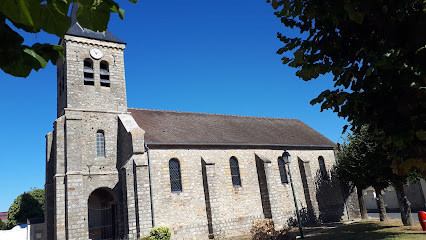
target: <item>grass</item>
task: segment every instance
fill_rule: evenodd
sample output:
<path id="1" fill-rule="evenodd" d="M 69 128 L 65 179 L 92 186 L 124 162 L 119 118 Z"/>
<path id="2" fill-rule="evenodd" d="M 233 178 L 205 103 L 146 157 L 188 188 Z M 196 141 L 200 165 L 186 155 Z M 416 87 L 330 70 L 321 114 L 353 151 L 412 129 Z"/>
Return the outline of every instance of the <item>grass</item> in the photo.
<path id="1" fill-rule="evenodd" d="M 400 220 L 389 219 L 389 221 L 384 223 L 377 220 L 370 220 L 357 222 L 349 225 L 346 225 L 316 233 L 309 234 L 309 231 L 315 231 L 319 228 L 310 228 L 303 230 L 309 235 L 304 237 L 307 240 L 426 240 L 426 232 L 423 232 L 419 223 L 415 222 L 414 226 L 403 226 Z M 249 240 L 252 238 L 248 235 L 244 236 L 228 238 L 228 240 Z M 294 231 L 298 232 L 297 227 Z"/>
<path id="2" fill-rule="evenodd" d="M 304 239 L 311 240 L 426 240 L 426 232 L 423 232 L 418 222 L 413 226 L 403 226 L 400 220 L 390 220 L 387 222 L 383 223 L 377 220 L 370 220 L 366 221 L 363 221 L 340 227 L 331 230 L 310 235 L 309 235 Z"/>

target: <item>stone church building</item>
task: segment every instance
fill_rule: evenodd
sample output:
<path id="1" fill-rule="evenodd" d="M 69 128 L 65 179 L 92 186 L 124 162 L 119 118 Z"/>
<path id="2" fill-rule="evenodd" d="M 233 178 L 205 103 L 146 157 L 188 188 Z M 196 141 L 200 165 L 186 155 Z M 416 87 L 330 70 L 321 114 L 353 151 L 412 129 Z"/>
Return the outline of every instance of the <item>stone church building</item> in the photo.
<path id="1" fill-rule="evenodd" d="M 285 149 L 291 156 L 290 169 L 295 188 L 296 198 L 304 218 L 325 221 L 345 218 L 350 211 L 346 204 L 347 197 L 329 171 L 335 162 L 334 143 L 299 120 L 139 109 L 127 108 L 125 73 L 123 53 L 127 45 L 108 31 L 101 33 L 82 28 L 74 18 L 72 26 L 60 43 L 65 49 L 65 58 L 57 64 L 57 118 L 53 130 L 46 137 L 46 208 L 45 219 L 47 239 L 135 239 L 148 234 L 153 226 L 170 226 L 173 239 L 205 239 L 247 234 L 253 221 L 267 218 L 272 219 L 278 228 L 295 222 L 295 207 L 287 169 L 281 157 Z"/>

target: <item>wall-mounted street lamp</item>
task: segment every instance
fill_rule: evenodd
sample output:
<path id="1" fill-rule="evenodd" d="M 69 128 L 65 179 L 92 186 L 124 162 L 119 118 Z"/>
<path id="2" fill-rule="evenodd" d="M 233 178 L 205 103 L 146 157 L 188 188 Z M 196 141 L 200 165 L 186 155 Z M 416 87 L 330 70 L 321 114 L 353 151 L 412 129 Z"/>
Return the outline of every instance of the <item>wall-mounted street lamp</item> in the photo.
<path id="1" fill-rule="evenodd" d="M 290 182 L 293 194 L 294 201 L 298 223 L 299 231 L 300 229 L 300 234 L 302 239 L 304 238 L 300 216 L 297 202 L 293 184 L 290 168 L 291 157 L 289 153 L 285 150 L 283 151 L 282 157 L 284 164 L 287 165 L 288 169 L 288 174 L 290 178 Z"/>

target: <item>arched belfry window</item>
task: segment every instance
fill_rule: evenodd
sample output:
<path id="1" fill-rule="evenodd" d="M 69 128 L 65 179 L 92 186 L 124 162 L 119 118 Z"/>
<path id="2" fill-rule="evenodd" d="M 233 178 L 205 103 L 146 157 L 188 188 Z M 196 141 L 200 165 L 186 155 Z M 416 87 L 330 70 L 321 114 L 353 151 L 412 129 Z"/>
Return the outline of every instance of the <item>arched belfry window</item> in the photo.
<path id="1" fill-rule="evenodd" d="M 84 85 L 94 85 L 94 77 L 93 62 L 91 59 L 87 58 L 85 59 L 84 60 L 84 70 L 83 68 L 84 76 Z"/>
<path id="2" fill-rule="evenodd" d="M 101 86 L 109 87 L 110 85 L 110 81 L 109 66 L 108 62 L 104 61 L 101 61 L 100 64 L 100 78 Z"/>
<path id="3" fill-rule="evenodd" d="M 230 158 L 229 163 L 230 161 L 230 166 L 232 181 L 233 187 L 241 187 L 241 181 L 239 168 L 239 164 L 237 158 L 233 156 L 233 157 Z"/>
<path id="4" fill-rule="evenodd" d="M 321 177 L 322 179 L 327 180 L 328 180 L 328 175 L 327 170 L 325 165 L 325 161 L 323 157 L 321 156 L 318 157 L 319 166 Z"/>
<path id="5" fill-rule="evenodd" d="M 104 132 L 102 130 L 98 130 L 96 136 L 96 141 L 97 157 L 105 157 L 105 139 Z"/>
<path id="6" fill-rule="evenodd" d="M 170 176 L 171 192 L 182 192 L 181 173 L 179 160 L 175 158 L 173 158 L 169 160 L 169 170 Z"/>
<path id="7" fill-rule="evenodd" d="M 286 170 L 284 161 L 282 157 L 278 157 L 278 166 L 281 179 L 281 183 L 283 184 L 287 184 L 288 183 L 288 179 L 287 172 Z"/>

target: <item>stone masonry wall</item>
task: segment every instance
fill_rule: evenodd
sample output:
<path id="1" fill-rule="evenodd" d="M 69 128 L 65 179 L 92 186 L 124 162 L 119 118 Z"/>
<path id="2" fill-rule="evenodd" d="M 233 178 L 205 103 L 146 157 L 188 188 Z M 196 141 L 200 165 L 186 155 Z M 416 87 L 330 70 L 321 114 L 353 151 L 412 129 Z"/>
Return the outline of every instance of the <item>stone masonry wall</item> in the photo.
<path id="1" fill-rule="evenodd" d="M 296 195 L 297 202 L 302 214 L 307 213 L 307 201 L 302 180 L 301 168 L 298 166 L 302 161 L 306 171 L 308 165 L 311 177 L 308 183 L 309 196 L 317 216 L 315 217 L 320 217 L 322 209 L 318 209 L 321 204 L 327 206 L 335 199 L 340 202 L 341 208 L 337 210 L 343 216 L 343 199 L 341 195 L 341 191 L 338 185 L 332 187 L 338 187 L 329 192 L 328 199 L 319 199 L 319 193 L 324 190 L 318 184 L 319 180 L 319 170 L 318 157 L 321 156 L 325 159 L 326 168 L 329 172 L 335 161 L 333 150 L 288 150 L 291 156 L 290 168 Z M 268 189 L 271 203 L 272 216 L 276 226 L 281 227 L 296 220 L 294 201 L 290 183 L 286 184 L 282 184 L 278 167 L 278 157 L 282 155 L 282 151 L 270 150 L 256 150 L 255 153 L 259 158 L 270 163 L 265 163 L 265 168 L 268 185 Z"/>
<path id="2" fill-rule="evenodd" d="M 45 211 L 44 215 L 46 231 L 45 232 L 45 239 L 49 240 L 53 240 L 54 220 L 54 207 L 55 203 L 54 194 L 54 188 L 55 162 L 55 147 L 54 135 L 53 131 L 46 135 L 46 168 L 45 199 Z"/>
<path id="3" fill-rule="evenodd" d="M 110 188 L 114 193 L 114 197 L 118 203 L 122 191 L 119 182 L 117 166 L 117 139 L 118 115 L 113 113 L 101 112 L 91 112 L 75 111 L 68 109 L 63 117 L 59 118 L 55 123 L 55 143 L 56 163 L 54 181 L 54 195 L 55 205 L 54 209 L 55 229 L 52 231 L 48 229 L 50 236 L 55 234 L 54 239 L 88 239 L 88 198 L 93 191 L 98 188 Z M 105 138 L 105 157 L 100 157 L 96 156 L 96 134 L 98 130 L 103 130 Z M 118 216 L 122 211 L 118 211 Z M 123 231 L 117 233 L 124 234 Z"/>
<path id="4" fill-rule="evenodd" d="M 58 116 L 62 115 L 65 108 L 91 110 L 92 111 L 106 111 L 127 112 L 126 90 L 123 52 L 126 45 L 115 43 L 107 42 L 66 35 L 62 41 L 62 46 L 64 44 L 66 59 L 64 68 L 61 63 L 58 69 L 58 94 L 62 92 L 63 95 L 58 96 Z M 93 61 L 94 79 L 94 86 L 88 85 L 84 85 L 84 76 L 83 71 L 85 58 L 89 58 Z M 100 81 L 100 61 L 105 61 L 109 63 L 110 87 L 101 86 Z M 102 58 L 98 60 L 91 58 L 89 50 L 93 48 L 99 48 L 104 54 Z M 65 71 L 64 83 L 61 84 L 61 71 Z"/>
<path id="5" fill-rule="evenodd" d="M 295 219 L 295 209 L 290 184 L 282 184 L 279 173 L 277 160 L 283 151 L 279 150 L 230 150 L 212 149 L 208 150 L 196 149 L 150 149 L 153 182 L 152 186 L 153 190 L 154 214 L 156 226 L 170 226 L 174 239 L 206 239 L 208 235 L 208 220 L 206 210 L 206 201 L 203 186 L 203 180 L 201 160 L 207 161 L 207 178 L 212 220 L 212 228 L 215 236 L 234 236 L 248 233 L 254 220 L 265 218 L 262 207 L 256 162 L 256 157 L 264 160 L 265 172 L 269 195 L 272 217 L 277 227 L 286 226 L 291 218 Z M 332 166 L 335 160 L 333 150 L 289 150 L 292 160 L 290 166 L 299 208 L 306 208 L 306 200 L 297 159 L 303 159 L 309 166 L 312 176 L 310 185 L 312 191 L 317 192 L 316 183 L 312 182 L 319 170 L 318 157 L 323 155 L 328 171 Z M 178 158 L 181 164 L 182 186 L 182 193 L 171 193 L 168 162 L 171 158 Z M 242 187 L 238 188 L 233 187 L 230 173 L 229 160 L 233 155 L 239 160 Z M 342 201 L 341 191 L 338 189 L 328 196 Z M 321 214 L 315 194 L 313 194 L 314 209 L 317 214 Z M 343 208 L 339 208 L 340 216 L 344 215 Z"/>

